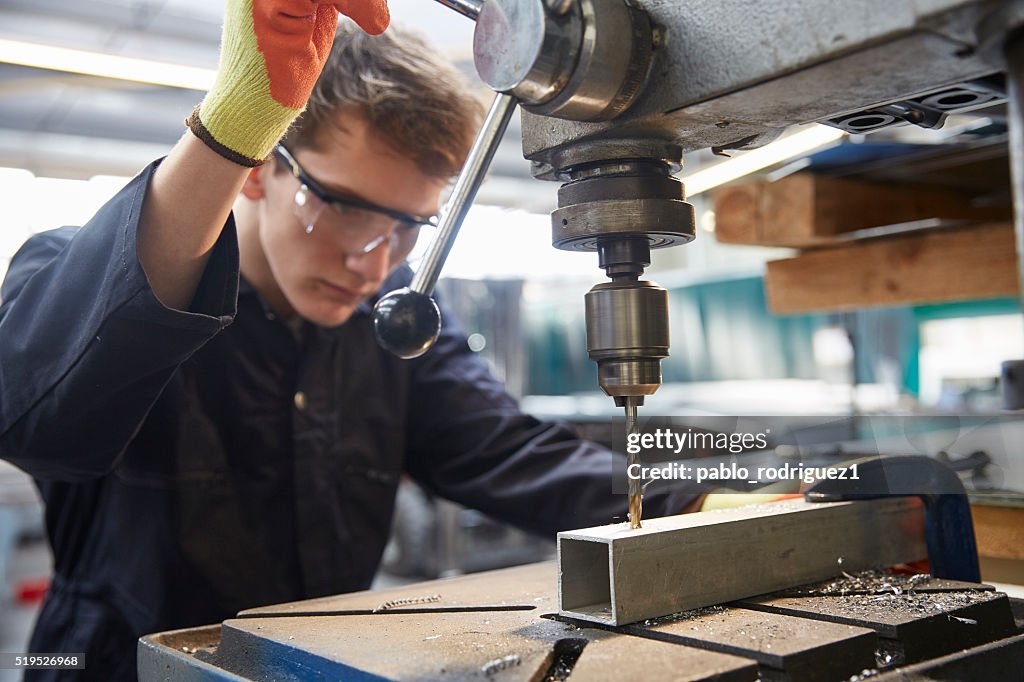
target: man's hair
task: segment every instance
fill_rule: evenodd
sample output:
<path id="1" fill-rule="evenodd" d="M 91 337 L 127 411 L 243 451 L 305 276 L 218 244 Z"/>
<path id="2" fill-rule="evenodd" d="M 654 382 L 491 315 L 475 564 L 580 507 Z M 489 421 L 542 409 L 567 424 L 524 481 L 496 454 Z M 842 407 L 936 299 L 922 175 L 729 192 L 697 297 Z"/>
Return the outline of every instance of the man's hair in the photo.
<path id="1" fill-rule="evenodd" d="M 332 51 L 310 97 L 306 111 L 296 120 L 282 142 L 291 149 L 317 147 L 318 136 L 325 127 L 340 124 L 339 114 L 350 112 L 364 116 L 375 135 L 392 150 L 412 160 L 421 172 L 429 176 L 447 179 L 456 174 L 467 156 L 482 117 L 483 109 L 467 80 L 450 64 L 437 56 L 432 48 L 415 32 L 394 25 L 380 36 L 369 36 L 350 22 L 342 21 Z"/>

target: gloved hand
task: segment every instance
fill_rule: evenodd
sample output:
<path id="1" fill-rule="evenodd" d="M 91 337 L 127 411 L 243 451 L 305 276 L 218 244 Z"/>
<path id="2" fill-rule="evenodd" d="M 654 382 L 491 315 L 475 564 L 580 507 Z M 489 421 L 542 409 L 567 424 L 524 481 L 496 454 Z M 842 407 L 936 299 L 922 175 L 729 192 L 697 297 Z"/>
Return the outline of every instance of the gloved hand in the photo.
<path id="1" fill-rule="evenodd" d="M 353 19 L 364 31 L 375 35 L 385 31 L 391 17 L 385 0 L 228 0 L 226 5 L 219 68 L 214 86 L 186 122 L 193 133 L 225 158 L 245 166 L 258 166 L 270 153 L 295 118 L 302 112 L 330 52 L 336 30 L 339 11 Z"/>

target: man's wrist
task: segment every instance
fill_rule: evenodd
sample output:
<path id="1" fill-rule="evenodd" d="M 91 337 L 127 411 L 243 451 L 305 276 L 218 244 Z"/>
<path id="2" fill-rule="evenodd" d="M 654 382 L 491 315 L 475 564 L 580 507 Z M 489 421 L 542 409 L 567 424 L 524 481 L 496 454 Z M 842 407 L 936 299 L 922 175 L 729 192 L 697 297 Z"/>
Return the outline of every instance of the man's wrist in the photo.
<path id="1" fill-rule="evenodd" d="M 222 157 L 241 166 L 250 168 L 262 165 L 264 160 L 251 158 L 235 151 L 220 143 L 206 127 L 200 117 L 201 106 L 197 105 L 189 117 L 185 120 L 185 124 L 197 138 Z"/>

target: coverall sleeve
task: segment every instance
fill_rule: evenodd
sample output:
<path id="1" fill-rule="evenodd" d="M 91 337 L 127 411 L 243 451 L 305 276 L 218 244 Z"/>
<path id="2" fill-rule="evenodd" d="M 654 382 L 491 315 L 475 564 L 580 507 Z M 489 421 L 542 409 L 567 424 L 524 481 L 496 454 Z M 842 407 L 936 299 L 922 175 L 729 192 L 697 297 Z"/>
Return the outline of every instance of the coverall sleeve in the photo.
<path id="1" fill-rule="evenodd" d="M 470 351 L 464 337 L 453 329 L 444 329 L 434 348 L 417 361 L 411 392 L 408 472 L 427 488 L 443 496 L 530 531 L 546 535 L 565 530 L 626 521 L 627 495 L 612 493 L 612 471 L 625 472 L 626 458 L 597 444 L 580 439 L 567 425 L 539 420 L 522 412 L 514 399 L 475 354 Z M 644 497 L 645 517 L 678 514 L 702 492 L 695 484 L 681 482 L 667 491 Z"/>
<path id="2" fill-rule="evenodd" d="M 83 228 L 61 228 L 31 237 L 13 258 L 0 292 L 0 455 L 39 479 L 78 481 L 100 476 L 111 470 L 178 366 L 234 318 L 238 284 L 238 248 L 234 225 L 230 218 L 212 253 L 189 311 L 166 309 L 154 295 L 136 254 L 136 239 L 142 205 L 156 163 L 149 166 L 100 209 Z"/>

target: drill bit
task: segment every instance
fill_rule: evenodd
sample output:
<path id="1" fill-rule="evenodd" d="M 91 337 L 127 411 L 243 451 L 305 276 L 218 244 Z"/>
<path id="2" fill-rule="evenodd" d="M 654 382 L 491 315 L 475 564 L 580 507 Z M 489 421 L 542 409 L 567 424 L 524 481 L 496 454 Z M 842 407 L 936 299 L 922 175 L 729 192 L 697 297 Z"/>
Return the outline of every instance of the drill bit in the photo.
<path id="1" fill-rule="evenodd" d="M 628 493 L 629 497 L 628 510 L 628 516 L 631 528 L 636 529 L 641 528 L 642 508 L 642 486 L 639 478 L 628 477 Z M 623 400 L 625 410 L 627 441 L 630 435 L 638 433 L 637 409 L 642 398 L 626 396 Z M 639 453 L 627 453 L 627 463 L 630 467 L 634 464 L 640 465 L 640 458 Z"/>

